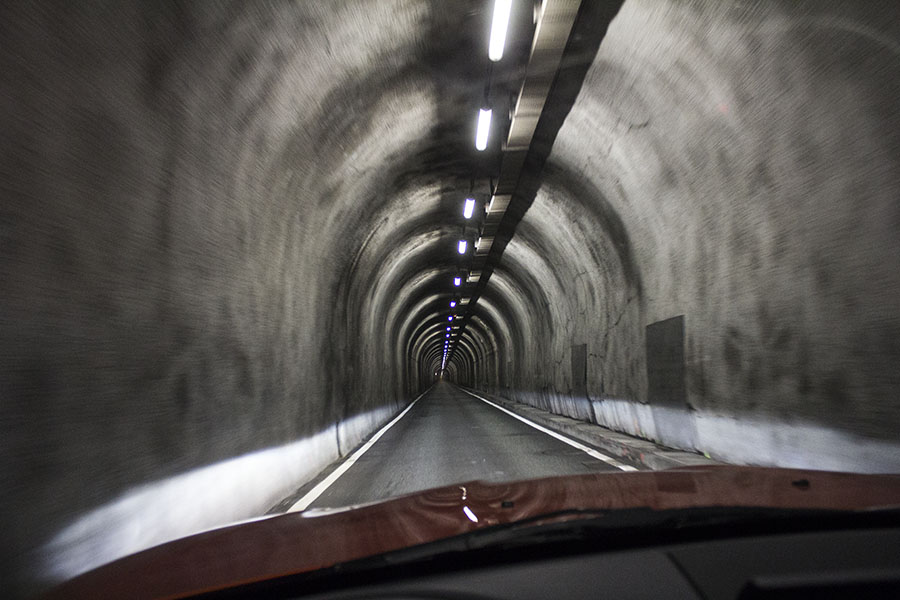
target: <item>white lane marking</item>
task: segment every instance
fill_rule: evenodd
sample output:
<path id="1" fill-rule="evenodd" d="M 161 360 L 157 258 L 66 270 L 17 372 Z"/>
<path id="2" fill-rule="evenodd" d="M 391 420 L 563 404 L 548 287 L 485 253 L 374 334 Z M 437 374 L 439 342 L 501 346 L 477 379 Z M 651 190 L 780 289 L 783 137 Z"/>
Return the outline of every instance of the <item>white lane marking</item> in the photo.
<path id="1" fill-rule="evenodd" d="M 565 443 L 584 452 L 593 458 L 604 462 L 623 471 L 637 471 L 638 469 L 622 463 L 587 446 L 531 421 L 513 412 L 463 388 L 458 388 L 472 396 L 517 419 L 528 425 Z"/>
<path id="2" fill-rule="evenodd" d="M 342 475 L 396 423 L 432 388 L 429 388 L 414 400 L 398 415 L 388 423 L 361 447 L 336 469 L 320 482 L 289 508 L 286 512 L 294 512 L 303 511 L 319 497 L 323 493 Z"/>

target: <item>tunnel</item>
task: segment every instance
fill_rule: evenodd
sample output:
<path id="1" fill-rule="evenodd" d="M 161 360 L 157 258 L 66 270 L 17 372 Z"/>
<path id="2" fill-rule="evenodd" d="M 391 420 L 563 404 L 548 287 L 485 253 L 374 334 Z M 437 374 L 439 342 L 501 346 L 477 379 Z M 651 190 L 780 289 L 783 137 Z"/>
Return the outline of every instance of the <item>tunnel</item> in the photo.
<path id="1" fill-rule="evenodd" d="M 78 573 L 85 555 L 111 558 L 189 533 L 258 515 L 351 450 L 440 381 L 728 463 L 869 472 L 900 470 L 900 7 L 896 2 L 662 0 L 513 2 L 504 56 L 492 63 L 486 51 L 492 3 L 475 0 L 302 2 L 169 2 L 5 3 L 0 9 L 0 211 L 0 413 L 2 420 L 3 579 L 24 593 Z M 572 24 L 549 50 L 538 45 L 542 11 L 568 5 Z M 480 108 L 494 115 L 484 151 L 474 145 Z M 524 146 L 512 141 L 530 123 Z"/>

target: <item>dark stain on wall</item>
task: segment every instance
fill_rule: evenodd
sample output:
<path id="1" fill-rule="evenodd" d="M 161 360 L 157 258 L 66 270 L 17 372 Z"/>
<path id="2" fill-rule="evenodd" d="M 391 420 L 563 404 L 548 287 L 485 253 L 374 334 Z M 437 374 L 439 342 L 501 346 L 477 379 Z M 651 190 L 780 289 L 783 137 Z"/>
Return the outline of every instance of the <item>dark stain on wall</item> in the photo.
<path id="1" fill-rule="evenodd" d="M 733 376 L 740 372 L 742 368 L 742 358 L 740 346 L 740 332 L 735 328 L 732 327 L 728 329 L 726 336 L 723 341 L 723 356 L 729 372 Z"/>
<path id="2" fill-rule="evenodd" d="M 598 238 L 604 238 L 616 253 L 625 283 L 639 297 L 642 289 L 640 271 L 633 255 L 632 244 L 625 224 L 613 205 L 588 179 L 574 176 L 566 167 L 555 162 L 550 158 L 544 168 L 543 175 L 544 181 L 555 187 L 559 187 L 572 197 L 580 199 L 589 207 L 596 220 L 597 229 L 596 234 Z M 621 199 L 627 202 L 627 198 Z"/>

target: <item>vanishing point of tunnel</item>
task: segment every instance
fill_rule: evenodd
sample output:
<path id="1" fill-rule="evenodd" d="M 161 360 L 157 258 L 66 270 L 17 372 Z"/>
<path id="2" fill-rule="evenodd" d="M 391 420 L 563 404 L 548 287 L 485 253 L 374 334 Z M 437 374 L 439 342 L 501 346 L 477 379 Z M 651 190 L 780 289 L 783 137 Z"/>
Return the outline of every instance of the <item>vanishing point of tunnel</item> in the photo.
<path id="1" fill-rule="evenodd" d="M 870 472 L 900 471 L 900 4 L 893 1 L 757 0 L 514 0 L 502 59 L 489 59 L 490 2 L 478 0 L 296 1 L 292 2 L 9 2 L 0 7 L 0 526 L 4 534 L 0 578 L 28 591 L 77 572 L 72 556 L 109 556 L 265 512 L 352 450 L 440 380 L 395 431 L 420 431 L 422 442 L 454 464 L 451 476 L 470 479 L 498 472 L 533 478 L 559 472 L 557 462 L 497 463 L 488 474 L 468 470 L 481 461 L 449 428 L 478 422 L 476 436 L 491 452 L 550 453 L 552 440 L 533 440 L 463 390 L 563 416 L 720 462 Z M 572 6 L 570 28 L 536 27 L 543 12 Z M 408 489 L 385 474 L 358 483 L 367 494 Z M 425 452 L 399 448 L 367 458 L 408 465 Z M 493 113 L 483 151 L 475 147 L 479 111 Z M 492 442 L 502 429 L 523 441 Z"/>

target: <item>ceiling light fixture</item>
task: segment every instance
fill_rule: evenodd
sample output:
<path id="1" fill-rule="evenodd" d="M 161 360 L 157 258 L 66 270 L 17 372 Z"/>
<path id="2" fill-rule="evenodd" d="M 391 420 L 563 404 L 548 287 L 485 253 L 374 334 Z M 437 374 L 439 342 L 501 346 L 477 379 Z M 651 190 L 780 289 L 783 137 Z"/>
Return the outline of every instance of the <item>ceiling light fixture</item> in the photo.
<path id="1" fill-rule="evenodd" d="M 486 149 L 487 145 L 488 136 L 490 128 L 492 111 L 491 109 L 480 109 L 478 119 L 475 144 L 478 151 L 483 151 Z"/>
<path id="2" fill-rule="evenodd" d="M 495 62 L 500 60 L 503 54 L 511 9 L 511 0 L 495 0 L 489 46 L 489 56 L 490 60 Z"/>
<path id="3" fill-rule="evenodd" d="M 470 219 L 472 216 L 474 211 L 475 201 L 473 198 L 467 198 L 465 201 L 464 210 L 463 214 L 465 219 Z"/>

